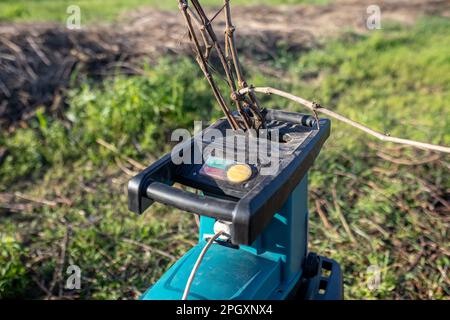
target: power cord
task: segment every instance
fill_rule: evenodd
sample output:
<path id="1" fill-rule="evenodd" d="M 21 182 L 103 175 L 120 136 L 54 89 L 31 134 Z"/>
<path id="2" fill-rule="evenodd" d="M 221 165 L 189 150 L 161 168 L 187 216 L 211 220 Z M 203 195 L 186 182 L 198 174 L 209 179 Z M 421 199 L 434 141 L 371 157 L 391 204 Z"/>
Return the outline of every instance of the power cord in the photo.
<path id="1" fill-rule="evenodd" d="M 182 298 L 182 300 L 187 300 L 192 283 L 196 273 L 203 259 L 203 258 L 210 247 L 214 242 L 216 240 L 222 235 L 225 233 L 222 231 L 218 231 L 214 236 L 209 239 L 207 243 L 202 250 L 195 264 L 194 265 L 190 275 L 186 284 L 184 292 Z"/>

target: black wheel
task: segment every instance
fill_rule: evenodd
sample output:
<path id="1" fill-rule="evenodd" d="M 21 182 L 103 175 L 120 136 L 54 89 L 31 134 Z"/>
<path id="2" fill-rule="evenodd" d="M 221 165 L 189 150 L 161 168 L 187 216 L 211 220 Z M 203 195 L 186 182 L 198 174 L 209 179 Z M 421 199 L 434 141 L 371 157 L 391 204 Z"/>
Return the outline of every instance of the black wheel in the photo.
<path id="1" fill-rule="evenodd" d="M 318 255 L 316 253 L 310 252 L 306 258 L 303 269 L 303 277 L 309 279 L 314 277 L 318 274 L 319 270 L 320 259 Z"/>

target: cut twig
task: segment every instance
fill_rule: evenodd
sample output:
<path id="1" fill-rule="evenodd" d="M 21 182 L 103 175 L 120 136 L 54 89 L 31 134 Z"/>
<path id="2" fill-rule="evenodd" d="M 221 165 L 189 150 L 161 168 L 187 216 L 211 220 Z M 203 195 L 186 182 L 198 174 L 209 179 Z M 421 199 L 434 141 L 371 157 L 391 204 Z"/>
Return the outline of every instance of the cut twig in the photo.
<path id="1" fill-rule="evenodd" d="M 315 202 L 317 213 L 318 213 L 320 218 L 326 229 L 334 230 L 327 217 L 325 213 L 322 209 L 321 206 L 320 201 L 316 199 Z"/>
<path id="2" fill-rule="evenodd" d="M 119 158 L 115 158 L 115 161 L 118 167 L 127 175 L 131 177 L 136 175 L 138 172 L 133 171 L 128 169 L 124 164 Z"/>
<path id="3" fill-rule="evenodd" d="M 60 245 L 60 253 L 58 259 L 57 264 L 54 270 L 53 278 L 48 291 L 53 292 L 58 283 L 58 296 L 60 299 L 63 295 L 63 290 L 64 286 L 63 281 L 64 278 L 63 271 L 66 260 L 66 256 L 69 239 L 70 228 L 68 226 Z"/>
<path id="4" fill-rule="evenodd" d="M 338 201 L 336 189 L 334 185 L 332 188 L 332 193 L 334 205 L 335 209 L 338 214 L 340 220 L 344 228 L 350 239 L 353 243 L 356 243 L 356 240 L 350 227 L 345 217 L 342 212 L 339 203 L 338 205 Z"/>
<path id="5" fill-rule="evenodd" d="M 121 157 L 136 168 L 140 170 L 143 170 L 147 167 L 137 161 L 120 153 L 118 149 L 113 145 L 107 142 L 100 138 L 97 138 L 96 141 L 97 143 Z"/>
<path id="6" fill-rule="evenodd" d="M 39 47 L 33 39 L 32 37 L 28 36 L 26 39 L 30 46 L 35 52 L 36 54 L 41 60 L 44 63 L 48 66 L 50 66 L 51 63 L 44 53 Z"/>
<path id="7" fill-rule="evenodd" d="M 354 127 L 369 134 L 370 135 L 382 141 L 406 145 L 422 149 L 431 150 L 446 153 L 450 153 L 450 147 L 420 142 L 412 140 L 399 138 L 380 133 L 366 126 L 345 117 L 320 105 L 289 93 L 269 87 L 255 87 L 251 88 L 245 88 L 238 91 L 239 94 L 244 94 L 252 91 L 261 93 L 277 95 L 298 103 L 306 107 L 312 111 L 315 111 L 324 114 Z"/>
<path id="8" fill-rule="evenodd" d="M 360 218 L 360 222 L 365 223 L 371 226 L 381 233 L 385 238 L 389 238 L 389 232 L 384 229 L 378 224 L 371 220 L 366 218 L 362 218 L 361 220 Z"/>
<path id="9" fill-rule="evenodd" d="M 421 165 L 439 160 L 441 156 L 440 154 L 433 154 L 429 155 L 426 157 L 415 160 L 411 160 L 407 159 L 393 157 L 381 151 L 379 151 L 376 153 L 378 157 L 382 158 L 382 159 L 396 164 L 403 165 L 407 165 L 412 166 L 417 165 Z"/>
<path id="10" fill-rule="evenodd" d="M 41 290 L 47 295 L 46 299 L 49 299 L 53 297 L 53 295 L 45 286 L 37 277 L 33 276 L 32 275 L 32 279 Z"/>
<path id="11" fill-rule="evenodd" d="M 27 195 L 24 194 L 19 192 L 15 192 L 14 195 L 19 198 L 44 205 L 51 206 L 49 207 L 53 207 L 57 206 L 57 202 L 35 197 Z"/>
<path id="12" fill-rule="evenodd" d="M 441 190 L 432 184 L 421 178 L 416 176 L 414 176 L 414 180 L 418 182 L 420 184 L 424 191 L 428 192 L 431 196 L 437 200 L 450 211 L 450 203 L 440 195 Z"/>
<path id="13" fill-rule="evenodd" d="M 0 91 L 1 89 L 7 98 L 11 97 L 11 93 L 7 86 L 3 83 L 3 82 L 0 78 Z"/>
<path id="14" fill-rule="evenodd" d="M 176 260 L 176 257 L 168 253 L 163 251 L 149 246 L 141 243 L 132 239 L 124 238 L 122 240 L 127 243 L 132 244 L 138 246 L 143 249 L 147 251 L 156 253 L 173 261 Z"/>

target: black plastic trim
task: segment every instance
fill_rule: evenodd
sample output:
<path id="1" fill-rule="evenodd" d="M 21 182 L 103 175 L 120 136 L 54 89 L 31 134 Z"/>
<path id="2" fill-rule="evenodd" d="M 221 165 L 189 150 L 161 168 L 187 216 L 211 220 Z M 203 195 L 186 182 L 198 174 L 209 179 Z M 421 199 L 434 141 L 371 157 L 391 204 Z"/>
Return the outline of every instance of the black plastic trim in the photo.
<path id="1" fill-rule="evenodd" d="M 320 119 L 320 129 L 311 128 L 311 134 L 291 154 L 287 154 L 280 160 L 278 175 L 262 177 L 261 181 L 236 199 L 224 199 L 223 195 L 217 195 L 211 190 L 205 190 L 200 186 L 190 185 L 206 194 L 202 196 L 171 187 L 176 182 L 180 182 L 182 166 L 174 165 L 171 159 L 171 154 L 167 154 L 130 180 L 128 187 L 129 209 L 134 212 L 141 214 L 155 201 L 164 203 L 188 212 L 192 212 L 222 220 L 232 221 L 233 225 L 232 242 L 236 244 L 250 245 L 260 234 L 270 222 L 274 214 L 280 209 L 291 193 L 307 173 L 330 134 L 330 121 L 326 119 Z M 311 116 L 280 111 L 268 110 L 268 114 L 274 119 L 289 119 L 289 122 L 304 125 L 311 121 Z M 226 120 L 221 119 L 203 131 L 224 128 L 227 124 Z M 193 138 L 184 144 L 180 148 L 194 143 Z"/>
<path id="2" fill-rule="evenodd" d="M 236 203 L 231 201 L 189 192 L 158 182 L 151 182 L 146 191 L 147 196 L 153 200 L 186 211 L 226 221 L 232 221 L 232 214 Z"/>

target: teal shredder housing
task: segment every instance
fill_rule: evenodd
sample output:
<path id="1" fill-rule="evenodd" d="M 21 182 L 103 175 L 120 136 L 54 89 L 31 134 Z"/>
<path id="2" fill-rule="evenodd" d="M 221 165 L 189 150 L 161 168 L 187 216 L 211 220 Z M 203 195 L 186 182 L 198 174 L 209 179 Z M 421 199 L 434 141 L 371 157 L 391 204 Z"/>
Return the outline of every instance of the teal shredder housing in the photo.
<path id="1" fill-rule="evenodd" d="M 308 218 L 307 201 L 307 175 L 291 194 L 279 212 L 275 214 L 271 222 L 252 245 L 235 247 L 214 243 L 205 255 L 193 281 L 188 299 L 207 300 L 260 300 L 269 299 L 274 300 L 286 298 L 302 276 L 302 266 L 307 253 Z M 187 280 L 198 257 L 208 238 L 213 234 L 214 219 L 201 216 L 200 221 L 199 243 L 189 251 L 173 265 L 169 269 L 156 283 L 140 297 L 144 300 L 176 300 L 181 299 Z"/>

